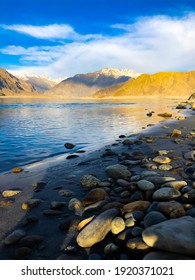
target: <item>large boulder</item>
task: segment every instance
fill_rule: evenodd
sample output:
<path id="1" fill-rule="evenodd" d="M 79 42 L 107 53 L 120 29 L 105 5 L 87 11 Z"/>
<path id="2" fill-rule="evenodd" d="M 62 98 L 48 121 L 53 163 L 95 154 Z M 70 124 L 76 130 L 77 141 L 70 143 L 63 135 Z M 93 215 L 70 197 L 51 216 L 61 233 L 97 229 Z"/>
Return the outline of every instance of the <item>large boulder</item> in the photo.
<path id="1" fill-rule="evenodd" d="M 191 256 L 195 256 L 195 218 L 185 216 L 177 219 L 173 219 L 156 224 L 144 230 L 142 234 L 143 239 L 146 244 L 151 247 L 165 251 L 182 254 Z"/>

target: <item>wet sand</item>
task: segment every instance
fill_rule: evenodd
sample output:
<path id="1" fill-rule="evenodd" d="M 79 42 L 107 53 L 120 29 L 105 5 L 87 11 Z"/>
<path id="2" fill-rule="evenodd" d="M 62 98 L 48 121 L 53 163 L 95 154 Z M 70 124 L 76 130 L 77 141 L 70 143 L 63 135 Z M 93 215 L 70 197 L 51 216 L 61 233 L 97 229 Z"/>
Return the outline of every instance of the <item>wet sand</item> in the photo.
<path id="1" fill-rule="evenodd" d="M 76 238 L 78 234 L 77 226 L 80 221 L 93 215 L 98 215 L 100 209 L 96 209 L 92 211 L 87 211 L 80 215 L 75 214 L 68 206 L 69 202 L 72 198 L 76 198 L 81 201 L 90 190 L 81 186 L 80 180 L 83 175 L 89 174 L 95 176 L 103 182 L 107 182 L 116 183 L 113 179 L 108 179 L 108 175 L 105 171 L 108 166 L 120 163 L 125 159 L 125 154 L 130 154 L 133 161 L 137 160 L 141 154 L 141 160 L 146 159 L 152 165 L 152 158 L 157 154 L 159 150 L 166 150 L 171 151 L 170 156 L 172 160 L 172 169 L 168 171 L 154 170 L 163 176 L 172 176 L 178 180 L 189 179 L 185 173 L 186 165 L 183 155 L 187 152 L 195 149 L 195 112 L 190 110 L 190 115 L 184 120 L 169 120 L 159 124 L 154 127 L 146 129 L 137 134 L 120 138 L 106 146 L 90 153 L 84 154 L 77 154 L 79 157 L 46 165 L 36 165 L 24 168 L 24 171 L 20 173 L 9 173 L 0 175 L 0 191 L 9 190 L 20 190 L 21 192 L 15 196 L 6 198 L 1 197 L 0 201 L 5 201 L 5 205 L 0 208 L 0 259 L 74 259 L 89 259 L 91 254 L 96 254 L 103 259 L 122 259 L 123 252 L 128 259 L 135 259 L 137 255 L 129 254 L 127 250 L 121 247 L 119 254 L 104 255 L 103 250 L 104 246 L 114 239 L 110 234 L 100 243 L 89 248 L 83 248 L 77 245 Z M 18 245 L 20 241 L 15 242 L 10 245 L 4 245 L 4 239 L 16 229 L 24 230 L 26 236 L 32 235 L 36 235 L 42 238 L 39 242 L 29 245 L 30 249 L 27 253 L 22 254 L 18 248 L 27 247 Z M 139 164 L 135 166 L 127 166 L 133 175 L 139 175 L 141 171 L 146 170 L 152 171 L 152 167 L 144 167 Z M 40 203 L 35 207 L 29 210 L 22 210 L 21 204 L 32 199 L 39 199 Z M 62 202 L 66 203 L 63 207 L 58 209 L 59 213 L 50 212 L 52 201 Z M 123 204 L 133 201 L 129 198 L 125 198 L 114 196 L 108 193 L 110 201 L 117 201 Z M 171 136 L 173 129 L 181 130 L 181 136 L 175 138 Z M 125 146 L 123 142 L 126 138 L 133 143 Z M 67 190 L 62 197 L 59 192 L 62 190 Z"/>

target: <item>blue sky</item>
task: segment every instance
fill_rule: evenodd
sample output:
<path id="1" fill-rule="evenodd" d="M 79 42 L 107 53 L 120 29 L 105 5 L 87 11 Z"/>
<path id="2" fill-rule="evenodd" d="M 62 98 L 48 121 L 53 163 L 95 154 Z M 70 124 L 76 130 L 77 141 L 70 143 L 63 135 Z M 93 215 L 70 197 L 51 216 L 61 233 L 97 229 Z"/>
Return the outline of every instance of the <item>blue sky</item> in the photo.
<path id="1" fill-rule="evenodd" d="M 4 68 L 13 73 L 22 72 L 44 75 L 55 78 L 71 76 L 78 73 L 92 72 L 105 67 L 133 69 L 138 72 L 152 73 L 162 71 L 184 71 L 195 70 L 195 0 L 179 0 L 175 1 L 165 0 L 61 0 L 50 1 L 46 0 L 0 0 L 0 67 Z"/>

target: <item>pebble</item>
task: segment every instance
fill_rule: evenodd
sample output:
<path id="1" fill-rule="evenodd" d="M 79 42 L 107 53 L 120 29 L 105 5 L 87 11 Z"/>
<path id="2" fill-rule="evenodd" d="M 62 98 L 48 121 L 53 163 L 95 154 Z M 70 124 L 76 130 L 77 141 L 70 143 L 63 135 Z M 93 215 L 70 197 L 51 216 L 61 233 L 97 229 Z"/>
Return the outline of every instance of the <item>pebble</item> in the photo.
<path id="1" fill-rule="evenodd" d="M 81 183 L 82 187 L 89 188 L 94 188 L 98 187 L 101 182 L 98 178 L 92 175 L 84 175 L 80 180 L 80 185 Z"/>
<path id="2" fill-rule="evenodd" d="M 128 227 L 133 227 L 135 225 L 135 221 L 133 217 L 129 217 L 126 221 L 125 219 L 125 226 Z"/>
<path id="3" fill-rule="evenodd" d="M 177 137 L 181 136 L 182 133 L 181 130 L 175 129 L 172 131 L 171 137 Z"/>
<path id="4" fill-rule="evenodd" d="M 155 187 L 156 186 L 152 183 L 146 180 L 141 180 L 137 182 L 137 184 L 140 190 L 141 189 L 142 191 L 153 190 Z"/>
<path id="5" fill-rule="evenodd" d="M 31 248 L 39 244 L 44 240 L 43 236 L 37 235 L 30 235 L 26 236 L 21 239 L 20 240 L 18 244 L 18 247 L 29 247 Z"/>
<path id="6" fill-rule="evenodd" d="M 173 188 L 168 187 L 164 187 L 164 188 L 159 189 L 154 192 L 152 198 L 154 199 L 152 200 L 163 201 L 167 201 L 175 199 L 178 199 L 181 195 L 181 193 L 177 190 Z"/>
<path id="7" fill-rule="evenodd" d="M 30 199 L 29 201 L 23 202 L 21 208 L 24 210 L 29 210 L 34 208 L 38 206 L 42 201 L 41 199 Z"/>
<path id="8" fill-rule="evenodd" d="M 71 159 L 79 157 L 78 155 L 74 154 L 70 155 L 69 155 L 65 158 L 67 159 Z"/>
<path id="9" fill-rule="evenodd" d="M 143 223 L 145 228 L 152 226 L 152 225 L 160 223 L 167 220 L 167 218 L 161 213 L 157 211 L 152 211 L 148 213 L 144 218 L 144 219 Z"/>
<path id="10" fill-rule="evenodd" d="M 195 151 L 189 151 L 190 152 L 186 152 L 184 155 L 184 157 L 185 159 L 195 161 Z"/>
<path id="11" fill-rule="evenodd" d="M 67 206 L 67 203 L 59 201 L 52 201 L 51 204 L 51 209 L 55 209 L 53 210 L 58 209 L 59 209 L 65 206 L 66 204 Z"/>
<path id="12" fill-rule="evenodd" d="M 168 182 L 162 185 L 161 187 L 168 187 L 173 188 L 177 190 L 179 190 L 184 187 L 187 186 L 187 182 L 185 181 L 171 181 L 173 182 Z"/>
<path id="13" fill-rule="evenodd" d="M 159 165 L 158 169 L 159 167 L 159 170 L 165 171 L 168 171 L 172 169 L 173 167 L 172 166 L 168 164 L 163 164 L 165 165 Z"/>
<path id="14" fill-rule="evenodd" d="M 75 146 L 75 144 L 70 143 L 66 143 L 65 142 L 64 147 L 68 149 L 73 149 Z"/>
<path id="15" fill-rule="evenodd" d="M 167 164 L 171 162 L 171 159 L 170 158 L 165 156 L 159 156 L 161 155 L 155 157 L 154 156 L 153 161 L 160 164 Z"/>
<path id="16" fill-rule="evenodd" d="M 176 253 L 183 254 L 189 256 L 195 256 L 195 240 L 194 236 L 195 228 L 195 219 L 189 216 L 185 216 L 180 218 L 168 220 L 158 224 L 152 226 L 144 230 L 142 234 L 143 239 L 146 244 L 151 247 L 161 250 Z"/>
<path id="17" fill-rule="evenodd" d="M 147 180 L 151 182 L 156 186 L 160 186 L 165 183 L 168 182 L 173 181 L 177 180 L 176 179 L 172 177 L 168 177 L 154 176 L 147 176 L 146 175 L 145 180 Z"/>
<path id="18" fill-rule="evenodd" d="M 146 212 L 149 206 L 150 206 L 150 202 L 141 200 L 137 201 L 131 202 L 127 204 L 126 204 L 122 207 L 122 211 L 125 212 L 132 212 L 137 210 L 145 212 L 145 210 Z"/>
<path id="19" fill-rule="evenodd" d="M 2 192 L 2 196 L 6 198 L 8 197 L 12 197 L 17 195 L 22 192 L 20 191 L 22 190 L 6 190 Z"/>
<path id="20" fill-rule="evenodd" d="M 133 237 L 141 237 L 142 235 L 142 233 L 144 229 L 140 227 L 136 226 L 134 226 L 132 230 L 132 233 Z"/>
<path id="21" fill-rule="evenodd" d="M 106 168 L 106 172 L 108 175 L 110 177 L 114 179 L 129 179 L 131 177 L 131 173 L 126 166 L 120 164 L 116 164 L 116 165 L 109 166 Z"/>
<path id="22" fill-rule="evenodd" d="M 96 188 L 91 190 L 84 196 L 84 197 L 82 201 L 82 202 L 84 206 L 95 203 L 99 201 L 104 200 L 107 196 L 108 198 L 108 195 L 105 190 L 104 190 L 100 188 Z"/>
<path id="23" fill-rule="evenodd" d="M 25 231 L 20 229 L 16 229 L 18 230 L 15 230 L 4 239 L 4 243 L 5 245 L 9 245 L 13 244 L 17 242 L 23 237 L 26 235 Z"/>
<path id="24" fill-rule="evenodd" d="M 124 187 L 129 187 L 130 186 L 130 182 L 123 179 L 119 179 L 116 181 L 119 186 Z"/>
<path id="25" fill-rule="evenodd" d="M 15 167 L 17 168 L 13 168 L 12 171 L 14 173 L 20 173 L 24 171 L 24 169 L 19 167 Z"/>
<path id="26" fill-rule="evenodd" d="M 119 252 L 119 250 L 120 250 L 118 246 L 113 243 L 110 243 L 106 245 L 104 249 L 104 252 L 107 256 L 107 254 L 111 254 Z"/>
<path id="27" fill-rule="evenodd" d="M 132 145 L 133 143 L 131 140 L 127 139 L 126 139 L 121 143 L 124 145 Z"/>
<path id="28" fill-rule="evenodd" d="M 74 194 L 73 191 L 66 189 L 61 189 L 58 193 L 60 196 L 65 197 L 69 197 L 73 195 Z"/>
<path id="29" fill-rule="evenodd" d="M 159 211 L 163 213 L 169 217 L 173 219 L 175 218 L 179 218 L 180 217 L 185 216 L 185 211 L 182 204 L 176 201 L 169 201 L 167 202 L 159 202 L 157 207 L 158 211 Z"/>
<path id="30" fill-rule="evenodd" d="M 185 203 L 195 203 L 195 190 L 194 189 L 190 191 L 184 194 L 183 193 L 182 202 Z"/>
<path id="31" fill-rule="evenodd" d="M 0 200 L 0 207 L 7 207 L 11 206 L 14 202 L 13 200 Z"/>
<path id="32" fill-rule="evenodd" d="M 133 238 L 127 241 L 126 245 L 127 249 L 132 250 L 139 250 L 143 251 L 144 250 L 148 250 L 149 248 L 149 247 L 144 241 L 141 237 L 137 237 Z"/>
<path id="33" fill-rule="evenodd" d="M 80 216 L 83 214 L 83 205 L 81 201 L 76 198 L 72 198 L 69 202 L 68 207 L 69 210 L 74 211 L 74 213 Z"/>

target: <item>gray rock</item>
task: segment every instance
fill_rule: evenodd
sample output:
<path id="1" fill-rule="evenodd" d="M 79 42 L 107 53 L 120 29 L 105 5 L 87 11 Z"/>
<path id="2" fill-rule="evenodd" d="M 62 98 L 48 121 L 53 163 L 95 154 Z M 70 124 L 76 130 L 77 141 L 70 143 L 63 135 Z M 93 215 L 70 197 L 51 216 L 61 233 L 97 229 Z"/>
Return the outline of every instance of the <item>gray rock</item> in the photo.
<path id="1" fill-rule="evenodd" d="M 171 181 L 175 181 L 176 179 L 172 177 L 168 177 L 156 176 L 146 176 L 144 179 L 151 182 L 156 186 L 160 186 L 165 183 Z"/>
<path id="2" fill-rule="evenodd" d="M 160 223 L 152 226 L 143 231 L 142 236 L 144 241 L 148 246 L 165 251 L 167 251 L 182 254 L 189 256 L 195 256 L 195 237 L 194 239 L 195 233 L 195 219 L 191 217 L 186 216 L 177 219 L 173 219 L 166 221 Z"/>
<path id="3" fill-rule="evenodd" d="M 85 227 L 80 232 L 77 237 L 77 242 L 80 247 L 90 247 L 99 242 L 102 241 L 111 229 L 111 223 L 114 217 L 121 213 L 120 212 L 119 210 L 113 208 L 102 213 L 95 218 Z"/>
<path id="4" fill-rule="evenodd" d="M 142 235 L 142 233 L 144 229 L 140 227 L 136 226 L 134 227 L 133 227 L 132 231 L 132 235 L 135 237 L 141 237 Z"/>
<path id="5" fill-rule="evenodd" d="M 74 144 L 70 143 L 66 143 L 65 142 L 64 147 L 68 149 L 72 149 L 76 146 Z"/>
<path id="6" fill-rule="evenodd" d="M 155 224 L 157 224 L 167 220 L 167 218 L 161 213 L 157 211 L 152 211 L 148 213 L 144 218 L 144 227 L 147 228 Z"/>
<path id="7" fill-rule="evenodd" d="M 108 175 L 110 177 L 114 179 L 129 179 L 131 177 L 131 173 L 126 166 L 120 164 L 116 164 L 116 165 L 109 166 L 106 168 L 106 172 Z"/>
<path id="8" fill-rule="evenodd" d="M 16 229 L 18 230 L 15 230 L 5 238 L 4 243 L 5 245 L 9 245 L 13 244 L 17 242 L 26 235 L 25 231 L 20 229 Z"/>
<path id="9" fill-rule="evenodd" d="M 153 200 L 162 201 L 167 201 L 179 198 L 181 195 L 181 193 L 177 190 L 173 188 L 163 187 L 165 188 L 158 189 L 158 190 L 154 192 L 153 196 Z"/>
<path id="10" fill-rule="evenodd" d="M 157 207 L 158 211 L 160 211 L 167 216 L 173 219 L 181 217 L 185 215 L 185 211 L 182 204 L 178 202 L 173 200 L 174 201 L 159 202 Z"/>
<path id="11" fill-rule="evenodd" d="M 143 191 L 152 190 L 155 188 L 154 184 L 146 180 L 141 180 L 137 182 L 138 187 Z"/>
<path id="12" fill-rule="evenodd" d="M 81 185 L 86 188 L 94 188 L 98 187 L 101 182 L 99 179 L 92 175 L 84 175 L 80 180 Z"/>

